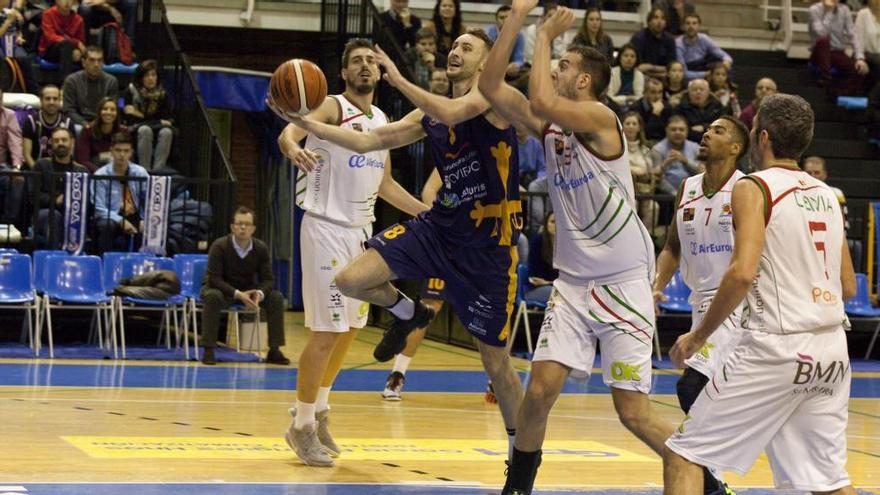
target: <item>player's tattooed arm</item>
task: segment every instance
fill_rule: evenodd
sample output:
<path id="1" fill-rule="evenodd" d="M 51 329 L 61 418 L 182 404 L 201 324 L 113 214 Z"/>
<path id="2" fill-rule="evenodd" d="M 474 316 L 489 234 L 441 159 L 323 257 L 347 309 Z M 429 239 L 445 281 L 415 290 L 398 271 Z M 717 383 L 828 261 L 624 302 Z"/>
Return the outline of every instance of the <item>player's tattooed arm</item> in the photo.
<path id="1" fill-rule="evenodd" d="M 383 178 L 378 191 L 380 197 L 399 210 L 404 212 L 410 215 L 415 216 L 430 207 L 417 199 L 408 192 L 392 177 L 391 170 L 391 163 L 390 158 L 386 158 Z"/>

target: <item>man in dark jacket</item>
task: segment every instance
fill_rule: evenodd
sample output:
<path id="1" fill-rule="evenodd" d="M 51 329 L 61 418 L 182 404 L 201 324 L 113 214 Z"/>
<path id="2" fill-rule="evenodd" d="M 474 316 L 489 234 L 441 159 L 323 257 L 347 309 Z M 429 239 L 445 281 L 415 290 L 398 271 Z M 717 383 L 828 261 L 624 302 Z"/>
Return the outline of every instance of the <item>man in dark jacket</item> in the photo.
<path id="1" fill-rule="evenodd" d="M 720 116 L 729 114 L 721 102 L 710 93 L 708 82 L 704 79 L 693 79 L 688 84 L 687 97 L 683 99 L 682 103 L 675 109 L 674 113 L 684 116 L 688 123 L 688 140 L 699 143 L 710 124 Z"/>
<path id="2" fill-rule="evenodd" d="M 51 158 L 41 158 L 35 164 L 35 172 L 41 173 L 40 188 L 38 196 L 39 207 L 36 228 L 38 245 L 55 249 L 60 249 L 64 240 L 63 225 L 65 198 L 65 184 L 63 175 L 51 175 L 69 172 L 89 173 L 86 167 L 73 161 L 74 132 L 66 127 L 56 127 L 52 132 L 50 139 L 51 153 Z"/>
<path id="3" fill-rule="evenodd" d="M 261 241 L 253 237 L 255 229 L 255 213 L 249 208 L 239 207 L 235 212 L 230 234 L 214 241 L 209 251 L 208 267 L 201 291 L 203 301 L 202 336 L 204 346 L 203 363 L 209 365 L 216 364 L 214 349 L 216 345 L 220 313 L 236 301 L 253 310 L 259 308 L 267 314 L 269 349 L 266 359 L 267 363 L 286 365 L 290 362 L 278 348 L 284 344 L 284 306 L 282 294 L 274 288 L 274 279 L 268 247 Z"/>

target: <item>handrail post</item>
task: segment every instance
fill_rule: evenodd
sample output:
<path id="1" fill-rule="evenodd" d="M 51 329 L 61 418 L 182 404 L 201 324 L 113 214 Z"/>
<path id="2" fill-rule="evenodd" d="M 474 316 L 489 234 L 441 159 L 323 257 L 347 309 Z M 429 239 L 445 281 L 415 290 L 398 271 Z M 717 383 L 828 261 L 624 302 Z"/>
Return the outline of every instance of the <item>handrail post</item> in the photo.
<path id="1" fill-rule="evenodd" d="M 781 18 L 783 33 L 783 47 L 786 52 L 790 49 L 793 38 L 793 29 L 792 6 L 792 0 L 782 0 L 782 20 Z"/>

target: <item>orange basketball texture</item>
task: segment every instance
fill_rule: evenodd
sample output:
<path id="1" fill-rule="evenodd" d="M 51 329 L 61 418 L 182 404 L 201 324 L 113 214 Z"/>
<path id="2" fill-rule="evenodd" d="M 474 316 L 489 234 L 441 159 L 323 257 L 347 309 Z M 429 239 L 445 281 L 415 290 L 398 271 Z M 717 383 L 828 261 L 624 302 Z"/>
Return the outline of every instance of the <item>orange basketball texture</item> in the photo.
<path id="1" fill-rule="evenodd" d="M 307 60 L 299 59 L 291 59 L 281 64 L 275 71 L 270 81 L 269 89 L 271 98 L 277 108 L 287 113 L 305 115 L 317 108 L 323 102 L 327 95 L 327 82 L 322 70 L 315 64 Z"/>

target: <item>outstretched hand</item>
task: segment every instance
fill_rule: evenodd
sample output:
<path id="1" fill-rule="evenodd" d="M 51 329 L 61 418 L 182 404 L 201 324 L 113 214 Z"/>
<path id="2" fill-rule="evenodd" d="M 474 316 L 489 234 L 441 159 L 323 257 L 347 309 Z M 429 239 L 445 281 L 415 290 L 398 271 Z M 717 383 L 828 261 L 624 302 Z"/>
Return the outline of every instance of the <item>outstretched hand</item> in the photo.
<path id="1" fill-rule="evenodd" d="M 384 69 L 385 73 L 382 78 L 396 88 L 399 82 L 404 79 L 398 68 L 388 55 L 379 45 L 375 45 L 376 62 Z"/>
<path id="2" fill-rule="evenodd" d="M 538 33 L 545 33 L 551 40 L 556 38 L 566 32 L 575 23 L 575 16 L 573 11 L 566 7 L 559 7 L 544 21 L 538 29 Z"/>
<path id="3" fill-rule="evenodd" d="M 539 5 L 539 0 L 513 0 L 512 5 L 512 9 L 519 12 L 528 13 Z"/>

